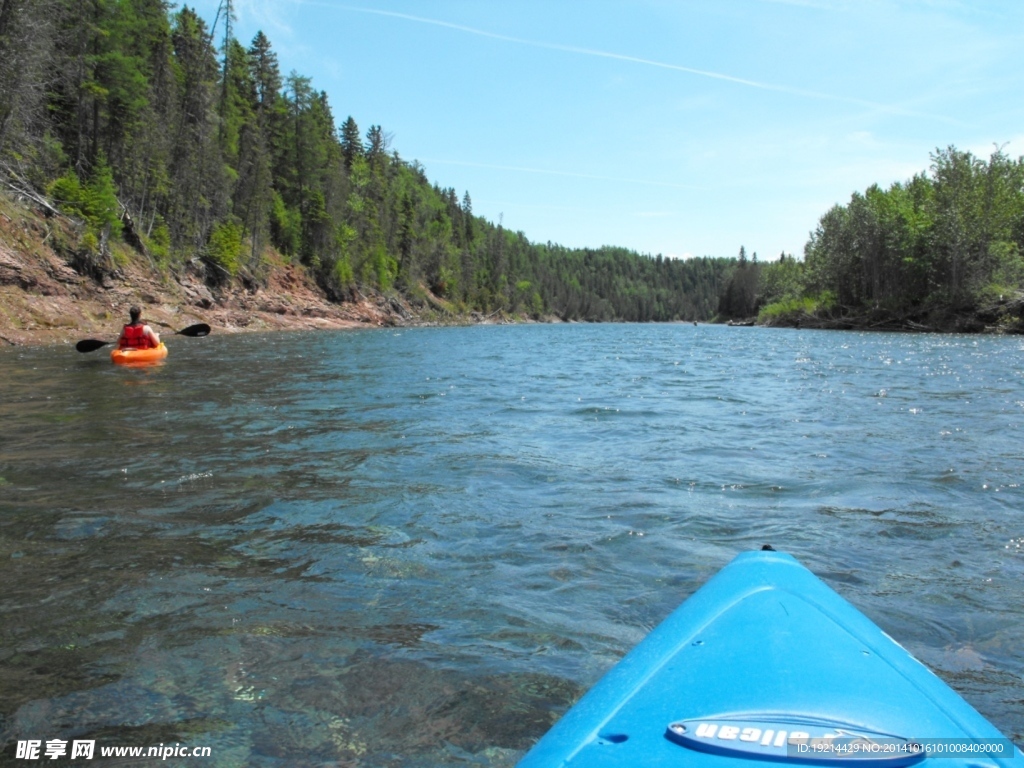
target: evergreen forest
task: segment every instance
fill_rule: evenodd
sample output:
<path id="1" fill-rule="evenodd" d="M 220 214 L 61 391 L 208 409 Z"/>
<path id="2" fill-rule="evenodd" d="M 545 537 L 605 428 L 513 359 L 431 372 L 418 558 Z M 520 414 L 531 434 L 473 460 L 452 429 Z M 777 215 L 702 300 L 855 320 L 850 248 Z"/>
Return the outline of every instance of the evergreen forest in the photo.
<path id="1" fill-rule="evenodd" d="M 367 290 L 422 299 L 428 291 L 456 312 L 505 313 L 590 320 L 662 321 L 707 319 L 714 315 L 736 259 L 697 258 L 684 261 L 641 255 L 624 248 L 573 249 L 535 242 L 473 214 L 471 194 L 432 184 L 418 163 L 402 159 L 382 125 L 360 128 L 352 117 L 336 122 L 334 107 L 308 76 L 282 72 L 270 40 L 261 32 L 246 45 L 233 37 L 231 1 L 223 0 L 218 17 L 209 23 L 188 7 L 175 11 L 166 0 L 0 0 L 0 177 L 8 187 L 33 194 L 81 222 L 82 233 L 69 262 L 96 275 L 110 268 L 119 246 L 169 273 L 199 262 L 210 283 L 239 280 L 259 286 L 275 262 L 301 264 L 334 301 L 345 301 Z"/>

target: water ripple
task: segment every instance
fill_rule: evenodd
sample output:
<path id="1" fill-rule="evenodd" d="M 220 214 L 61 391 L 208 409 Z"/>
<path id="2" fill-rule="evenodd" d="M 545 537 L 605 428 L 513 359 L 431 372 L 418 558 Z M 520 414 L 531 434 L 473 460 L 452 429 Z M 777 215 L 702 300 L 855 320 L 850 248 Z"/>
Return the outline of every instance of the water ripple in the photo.
<path id="1" fill-rule="evenodd" d="M 1024 581 L 1022 351 L 1019 339 L 781 331 L 681 325 L 494 327 L 223 337 L 179 341 L 161 369 L 125 371 L 52 350 L 1 350 L 0 414 L 6 426 L 0 445 L 0 660 L 0 743 L 21 737 L 94 737 L 106 744 L 201 743 L 214 747 L 213 765 L 509 765 L 590 684 L 735 553 L 769 543 L 793 553 L 933 668 L 1012 738 L 1024 739 L 1021 585 Z"/>

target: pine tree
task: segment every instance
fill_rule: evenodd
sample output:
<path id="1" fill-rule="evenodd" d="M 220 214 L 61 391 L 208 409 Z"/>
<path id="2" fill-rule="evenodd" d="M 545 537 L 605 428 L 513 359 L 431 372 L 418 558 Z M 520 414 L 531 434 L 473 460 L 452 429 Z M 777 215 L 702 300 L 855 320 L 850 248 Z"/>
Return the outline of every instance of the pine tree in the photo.
<path id="1" fill-rule="evenodd" d="M 360 134 L 359 129 L 353 117 L 349 116 L 346 120 L 342 127 L 341 136 L 341 144 L 346 170 L 351 172 L 353 164 L 356 158 L 362 156 L 363 152 L 363 147 Z"/>
<path id="2" fill-rule="evenodd" d="M 372 161 L 379 158 L 385 153 L 387 148 L 385 144 L 384 133 L 379 125 L 372 125 L 367 132 L 367 145 L 366 150 L 368 158 Z"/>
<path id="3" fill-rule="evenodd" d="M 250 76 L 255 85 L 255 100 L 254 107 L 259 117 L 266 119 L 271 111 L 275 109 L 279 101 L 282 82 L 276 53 L 272 49 L 270 41 L 263 32 L 259 31 L 254 38 L 250 47 L 247 52 L 247 58 L 249 65 Z"/>

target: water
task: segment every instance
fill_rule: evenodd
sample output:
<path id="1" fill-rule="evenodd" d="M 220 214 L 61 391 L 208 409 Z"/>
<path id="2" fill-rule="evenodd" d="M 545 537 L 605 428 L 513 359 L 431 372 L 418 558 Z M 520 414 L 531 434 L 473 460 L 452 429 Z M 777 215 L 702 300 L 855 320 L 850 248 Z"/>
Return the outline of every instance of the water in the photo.
<path id="1" fill-rule="evenodd" d="M 572 325 L 224 336 L 177 340 L 165 366 L 133 370 L 114 368 L 102 353 L 34 349 L 0 350 L 0 761 L 12 760 L 16 739 L 95 739 L 98 746 L 177 744 L 211 747 L 205 766 L 510 766 L 585 689 L 734 554 L 768 543 L 792 553 L 939 673 L 1008 736 L 1024 742 L 1024 491 L 1024 339 L 839 333 L 681 325 Z"/>

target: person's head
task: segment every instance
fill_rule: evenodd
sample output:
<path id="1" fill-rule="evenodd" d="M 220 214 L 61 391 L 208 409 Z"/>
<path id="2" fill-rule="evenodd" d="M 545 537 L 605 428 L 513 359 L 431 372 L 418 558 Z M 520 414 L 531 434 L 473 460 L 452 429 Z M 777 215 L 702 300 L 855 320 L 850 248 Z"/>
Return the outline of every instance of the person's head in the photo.
<path id="1" fill-rule="evenodd" d="M 140 318 L 141 314 L 141 309 L 137 306 L 132 306 L 129 310 L 130 319 L 133 324 L 138 322 Z"/>

